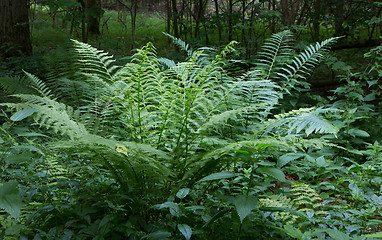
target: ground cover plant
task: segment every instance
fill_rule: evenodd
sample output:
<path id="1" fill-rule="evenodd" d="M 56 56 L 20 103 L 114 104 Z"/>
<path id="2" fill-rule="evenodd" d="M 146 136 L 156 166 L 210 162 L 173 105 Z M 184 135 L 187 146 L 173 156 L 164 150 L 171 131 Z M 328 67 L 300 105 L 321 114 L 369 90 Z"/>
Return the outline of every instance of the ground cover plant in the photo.
<path id="1" fill-rule="evenodd" d="M 170 59 L 157 57 L 155 46 L 150 43 L 140 49 L 125 63 L 116 62 L 112 56 L 87 44 L 72 39 L 68 52 L 54 64 L 47 66 L 43 81 L 38 76 L 25 72 L 19 76 L 1 78 L 0 85 L 7 94 L 1 104 L 0 151 L 0 172 L 2 181 L 0 187 L 0 237 L 6 239 L 362 239 L 377 237 L 381 227 L 381 189 L 380 88 L 380 48 L 376 48 L 367 55 L 372 60 L 368 74 L 343 75 L 343 84 L 328 98 L 309 94 L 308 78 L 337 38 L 332 38 L 307 46 L 302 52 L 293 49 L 293 37 L 291 31 L 282 31 L 268 39 L 259 52 L 251 70 L 242 74 L 231 74 L 224 69 L 235 55 L 235 41 L 218 51 L 212 48 L 193 49 L 182 40 L 169 36 L 184 54 L 184 61 L 176 62 Z M 309 100 L 301 102 L 302 96 Z"/>

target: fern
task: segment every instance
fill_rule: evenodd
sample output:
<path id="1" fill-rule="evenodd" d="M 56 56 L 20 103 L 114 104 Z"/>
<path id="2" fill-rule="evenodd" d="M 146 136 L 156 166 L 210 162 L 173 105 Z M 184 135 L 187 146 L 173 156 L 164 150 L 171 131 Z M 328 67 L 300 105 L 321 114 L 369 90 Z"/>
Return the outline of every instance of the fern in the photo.
<path id="1" fill-rule="evenodd" d="M 75 69 L 68 74 L 64 74 L 46 84 L 34 76 L 28 75 L 31 92 L 12 95 L 21 102 L 2 104 L 17 110 L 33 108 L 35 112 L 32 116 L 38 125 L 68 137 L 49 145 L 55 150 L 64 150 L 74 156 L 84 158 L 103 165 L 126 191 L 134 193 L 137 197 L 156 191 L 161 191 L 173 181 L 182 181 L 188 184 L 194 183 L 206 175 L 230 167 L 234 161 L 253 161 L 252 157 L 238 160 L 238 152 L 245 152 L 252 156 L 268 155 L 277 157 L 282 152 L 294 152 L 308 148 L 318 149 L 330 143 L 324 140 L 303 138 L 316 134 L 328 133 L 335 134 L 337 129 L 322 116 L 333 109 L 301 109 L 269 118 L 282 97 L 283 89 L 288 81 L 297 84 L 317 61 L 330 41 L 303 53 L 291 61 L 290 31 L 274 35 L 266 44 L 261 53 L 258 67 L 240 77 L 232 78 L 224 70 L 225 58 L 234 51 L 234 42 L 230 43 L 220 53 L 207 47 L 194 51 L 183 41 L 173 38 L 176 43 L 187 51 L 188 56 L 187 61 L 176 63 L 172 61 L 157 58 L 155 47 L 150 43 L 138 50 L 129 63 L 118 67 L 111 56 L 86 44 L 73 41 L 77 61 L 73 65 Z M 301 134 L 301 138 L 292 138 L 296 134 Z M 277 78 L 282 79 L 281 85 L 276 82 Z"/>
<path id="2" fill-rule="evenodd" d="M 264 198 L 260 198 L 259 201 L 258 206 L 261 207 L 279 207 L 286 208 L 294 210 L 297 210 L 297 208 L 294 200 L 285 196 L 281 195 L 270 195 Z M 285 224 L 292 224 L 296 222 L 299 218 L 299 217 L 295 215 L 288 212 L 276 212 L 271 215 L 274 220 L 279 221 L 280 221 Z"/>
<path id="3" fill-rule="evenodd" d="M 40 126 L 43 126 L 49 129 L 50 127 L 56 133 L 60 133 L 64 134 L 73 139 L 77 138 L 82 135 L 88 133 L 84 125 L 78 122 L 74 121 L 72 117 L 75 114 L 74 109 L 64 104 L 60 103 L 46 97 L 41 97 L 34 95 L 17 94 L 12 96 L 22 101 L 22 103 L 10 103 L 0 104 L 17 109 L 15 110 L 29 109 L 31 108 L 35 110 L 34 119 Z"/>
<path id="4" fill-rule="evenodd" d="M 324 119 L 321 115 L 322 113 L 326 113 L 330 111 L 339 111 L 335 109 L 330 109 L 316 108 L 318 109 L 310 108 L 306 109 L 302 108 L 303 109 L 294 110 L 290 112 L 283 114 L 278 115 L 273 119 L 269 120 L 269 126 L 266 131 L 269 132 L 273 129 L 279 134 L 282 133 L 290 135 L 291 134 L 299 134 L 303 129 L 308 137 L 311 133 L 318 133 L 322 134 L 326 133 L 335 135 L 339 129 L 332 125 L 329 121 Z"/>
<path id="5" fill-rule="evenodd" d="M 308 46 L 297 56 L 293 59 L 291 63 L 282 68 L 280 72 L 277 72 L 277 74 L 282 80 L 282 88 L 288 92 L 289 90 L 295 88 L 298 84 L 302 85 L 306 87 L 308 85 L 302 80 L 306 80 L 306 76 L 310 75 L 313 72 L 315 65 L 316 67 L 322 58 L 324 53 L 328 51 L 328 47 L 339 38 L 331 38 L 319 43 L 313 44 Z"/>
<path id="6" fill-rule="evenodd" d="M 44 97 L 48 97 L 50 98 L 52 97 L 51 90 L 44 82 L 37 77 L 29 73 L 24 71 L 25 77 L 18 76 L 14 77 L 4 77 L 0 79 L 0 86 L 6 90 L 9 94 L 36 94 Z"/>
<path id="7" fill-rule="evenodd" d="M 78 57 L 77 67 L 80 72 L 85 75 L 90 74 L 94 77 L 96 77 L 106 81 L 113 81 L 114 77 L 114 73 L 116 72 L 118 67 L 112 64 L 116 61 L 110 56 L 106 52 L 97 49 L 85 43 L 80 42 L 76 40 L 72 40 L 73 44 L 74 51 Z"/>
<path id="8" fill-rule="evenodd" d="M 307 46 L 303 51 L 296 56 L 292 58 L 293 52 L 291 45 L 291 39 L 292 35 L 290 31 L 282 31 L 284 32 L 277 33 L 271 36 L 271 38 L 267 40 L 258 55 L 259 56 L 257 66 L 255 69 L 263 72 L 263 78 L 267 80 L 270 79 L 279 81 L 283 91 L 290 93 L 291 88 L 299 90 L 298 84 L 308 88 L 308 84 L 304 81 L 309 74 L 311 74 L 315 67 L 320 61 L 322 58 L 324 53 L 328 51 L 328 47 L 339 38 L 331 38 L 321 42 Z"/>
<path id="9" fill-rule="evenodd" d="M 301 182 L 293 182 L 292 184 L 291 195 L 292 193 L 293 202 L 297 207 L 298 205 L 299 210 L 304 212 L 309 211 L 315 211 L 315 214 L 327 215 L 328 213 L 320 209 L 324 206 L 320 203 L 323 201 L 319 196 L 315 190 L 310 187 L 306 184 Z"/>
<path id="10" fill-rule="evenodd" d="M 276 73 L 282 66 L 286 62 L 291 58 L 292 50 L 290 44 L 292 41 L 292 33 L 288 30 L 282 32 L 274 34 L 265 42 L 260 51 L 258 55 L 259 59 L 258 58 L 257 69 L 264 71 L 264 79 L 267 80 L 272 79 L 276 77 Z"/>

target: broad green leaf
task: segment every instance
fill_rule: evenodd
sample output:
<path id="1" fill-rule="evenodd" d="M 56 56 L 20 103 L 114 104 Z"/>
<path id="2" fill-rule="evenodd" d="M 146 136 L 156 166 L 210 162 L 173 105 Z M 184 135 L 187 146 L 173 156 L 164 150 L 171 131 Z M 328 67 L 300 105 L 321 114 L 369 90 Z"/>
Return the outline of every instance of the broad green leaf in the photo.
<path id="1" fill-rule="evenodd" d="M 0 136 L 0 144 L 4 143 L 4 141 Z"/>
<path id="2" fill-rule="evenodd" d="M 208 222 L 203 225 L 202 228 L 206 228 L 207 227 L 216 220 L 222 217 L 228 212 L 231 210 L 229 208 L 225 208 L 227 209 L 224 209 L 220 211 L 216 214 L 209 220 L 208 221 Z"/>
<path id="3" fill-rule="evenodd" d="M 351 129 L 347 132 L 354 137 L 370 137 L 369 133 L 368 133 L 365 131 L 358 129 Z"/>
<path id="4" fill-rule="evenodd" d="M 252 210 L 256 208 L 258 199 L 254 196 L 252 196 L 240 195 L 232 199 L 232 201 L 239 216 L 241 222 L 249 215 L 251 214 Z"/>
<path id="5" fill-rule="evenodd" d="M 200 180 L 198 181 L 207 181 L 218 180 L 222 179 L 231 178 L 237 176 L 237 174 L 232 172 L 227 171 L 223 171 L 221 172 L 212 174 L 203 178 Z"/>
<path id="6" fill-rule="evenodd" d="M 4 157 L 5 162 L 9 164 L 17 164 L 28 161 L 33 157 L 33 154 L 30 152 L 25 151 L 19 154 L 13 155 L 8 155 Z"/>
<path id="7" fill-rule="evenodd" d="M 157 231 L 152 233 L 148 236 L 148 239 L 151 240 L 165 240 L 170 238 L 171 237 L 171 233 L 166 231 Z"/>
<path id="8" fill-rule="evenodd" d="M 309 219 L 306 214 L 305 214 L 302 212 L 288 208 L 284 207 L 260 207 L 259 210 L 266 212 L 288 212 L 297 216 L 302 217 L 306 219 Z"/>
<path id="9" fill-rule="evenodd" d="M 364 97 L 364 101 L 371 101 L 375 100 L 376 96 L 375 98 L 375 93 L 372 93 L 368 94 L 368 95 Z"/>
<path id="10" fill-rule="evenodd" d="M 363 235 L 363 237 L 370 238 L 382 238 L 382 233 L 377 233 L 373 234 Z"/>
<path id="11" fill-rule="evenodd" d="M 332 238 L 335 240 L 350 240 L 350 237 L 344 233 L 339 231 L 340 230 L 331 229 L 327 229 L 326 231 L 330 236 Z"/>
<path id="12" fill-rule="evenodd" d="M 299 229 L 294 227 L 290 225 L 285 225 L 284 228 L 284 232 L 288 233 L 290 236 L 300 239 L 302 238 L 302 233 Z"/>
<path id="13" fill-rule="evenodd" d="M 285 176 L 283 172 L 280 169 L 271 167 L 261 167 L 256 170 L 261 173 L 266 174 L 274 178 L 279 181 L 285 181 Z"/>
<path id="14" fill-rule="evenodd" d="M 10 181 L 3 184 L 0 184 L 0 208 L 4 209 L 7 212 L 12 216 L 17 219 L 19 219 L 21 211 L 22 203 L 20 196 L 18 195 L 17 182 L 13 180 Z"/>
<path id="15" fill-rule="evenodd" d="M 25 132 L 17 134 L 18 136 L 27 137 L 47 137 L 49 136 L 40 133 L 32 132 Z"/>
<path id="16" fill-rule="evenodd" d="M 327 165 L 327 164 L 324 157 L 322 156 L 321 156 L 316 159 L 315 160 L 318 166 L 323 166 Z"/>
<path id="17" fill-rule="evenodd" d="M 181 199 L 182 199 L 188 195 L 190 190 L 189 188 L 182 188 L 184 189 L 180 189 L 176 194 L 177 197 Z"/>
<path id="18" fill-rule="evenodd" d="M 32 115 L 36 110 L 32 108 L 27 108 L 29 109 L 24 109 L 17 112 L 10 117 L 10 120 L 15 121 L 20 121 Z"/>
<path id="19" fill-rule="evenodd" d="M 183 235 L 186 239 L 187 240 L 189 240 L 190 239 L 192 235 L 192 231 L 191 227 L 190 227 L 186 224 L 178 224 L 177 227 L 178 229 Z"/>
<path id="20" fill-rule="evenodd" d="M 279 158 L 278 163 L 278 167 L 280 168 L 284 166 L 290 162 L 295 160 L 305 155 L 301 153 L 288 153 L 283 155 Z"/>

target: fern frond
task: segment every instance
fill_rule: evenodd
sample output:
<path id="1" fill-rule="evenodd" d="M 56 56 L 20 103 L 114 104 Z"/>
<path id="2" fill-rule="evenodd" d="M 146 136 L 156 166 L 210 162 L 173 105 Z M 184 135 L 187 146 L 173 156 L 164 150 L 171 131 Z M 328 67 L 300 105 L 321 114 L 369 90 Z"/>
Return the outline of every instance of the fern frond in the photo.
<path id="1" fill-rule="evenodd" d="M 292 199 L 282 195 L 270 195 L 264 198 L 260 198 L 258 201 L 258 206 L 261 207 L 279 207 L 286 208 L 294 210 L 297 210 L 295 203 Z M 295 215 L 288 212 L 276 212 L 271 214 L 272 218 L 276 220 L 276 221 L 280 221 L 284 223 L 285 224 L 291 224 L 295 223 L 298 219 L 299 217 Z"/>
<path id="2" fill-rule="evenodd" d="M 51 98 L 53 97 L 51 93 L 52 92 L 46 84 L 41 80 L 37 77 L 29 73 L 24 71 L 25 74 L 29 80 L 31 84 L 30 83 L 30 87 L 37 91 L 42 97 Z"/>
<path id="3" fill-rule="evenodd" d="M 162 32 L 165 36 L 169 37 L 175 45 L 176 45 L 182 50 L 186 52 L 189 57 L 193 55 L 194 52 L 190 46 L 190 45 L 185 42 L 184 41 L 169 34 L 164 32 Z"/>
<path id="4" fill-rule="evenodd" d="M 300 211 L 315 211 L 316 213 L 317 214 L 321 214 L 326 215 L 329 214 L 319 209 L 324 205 L 322 205 L 322 201 L 323 201 L 316 191 L 306 184 L 301 182 L 296 182 L 296 181 L 292 183 L 292 187 L 290 191 L 292 195 L 293 203 L 298 207 Z"/>
<path id="5" fill-rule="evenodd" d="M 118 67 L 112 64 L 116 61 L 112 57 L 105 52 L 97 49 L 93 47 L 88 44 L 80 42 L 76 40 L 72 40 L 74 51 L 78 56 L 78 61 L 77 66 L 79 71 L 83 74 L 90 76 L 95 76 L 103 80 L 108 81 L 113 81 L 115 76 L 114 75 L 118 68 Z"/>
<path id="6" fill-rule="evenodd" d="M 291 56 L 291 51 L 292 33 L 288 30 L 282 32 L 273 34 L 270 38 L 266 40 L 260 51 L 258 55 L 259 57 L 256 69 L 264 71 L 264 79 L 268 80 L 273 78 L 275 73 Z"/>
<path id="7" fill-rule="evenodd" d="M 53 129 L 54 132 L 64 134 L 68 136 L 73 139 L 78 138 L 77 137 L 88 133 L 84 125 L 73 120 L 72 117 L 75 113 L 72 108 L 49 98 L 45 97 L 41 97 L 34 95 L 18 94 L 12 96 L 22 101 L 19 103 L 5 103 L 0 105 L 4 105 L 17 110 L 27 109 L 31 108 L 35 110 L 33 117 L 36 123 L 40 124 L 40 127 L 44 127 L 48 129 Z"/>
<path id="8" fill-rule="evenodd" d="M 322 58 L 324 53 L 328 51 L 330 44 L 334 43 L 338 38 L 331 38 L 319 43 L 313 44 L 308 46 L 297 56 L 293 58 L 292 62 L 288 64 L 282 68 L 276 73 L 282 81 L 282 88 L 287 91 L 290 89 L 295 88 L 296 85 L 301 84 L 307 86 L 307 82 L 303 82 L 306 78 L 306 76 L 310 75 L 314 69 L 318 64 Z"/>
<path id="9" fill-rule="evenodd" d="M 310 108 L 300 108 L 302 109 L 294 110 L 284 114 L 276 115 L 274 119 L 270 119 L 269 122 L 270 123 L 267 131 L 271 131 L 274 130 L 279 133 L 294 134 L 298 134 L 304 130 L 305 134 L 308 136 L 313 133 L 319 133 L 321 134 L 326 133 L 335 135 L 339 129 L 332 125 L 328 120 L 324 119 L 321 115 L 330 111 L 339 111 L 336 109 L 332 109 L 316 108 L 318 109 Z"/>
<path id="10" fill-rule="evenodd" d="M 75 150 L 76 154 L 83 153 L 89 155 L 92 160 L 97 162 L 109 169 L 113 176 L 122 187 L 126 190 L 130 189 L 138 192 L 141 190 L 140 194 L 145 194 L 145 192 L 149 187 L 153 187 L 150 191 L 154 190 L 154 186 L 147 186 L 146 184 L 152 183 L 159 184 L 160 181 L 170 177 L 173 173 L 166 166 L 168 163 L 170 158 L 167 154 L 148 145 L 131 142 L 121 142 L 101 137 L 97 135 L 86 134 L 75 140 L 65 141 L 60 141 L 52 144 L 52 147 L 56 149 L 70 149 Z"/>
<path id="11" fill-rule="evenodd" d="M 9 77 L 1 77 L 0 80 L 0 87 L 10 94 L 37 94 L 36 90 L 30 87 L 30 80 L 25 77 L 19 76 L 11 76 Z"/>

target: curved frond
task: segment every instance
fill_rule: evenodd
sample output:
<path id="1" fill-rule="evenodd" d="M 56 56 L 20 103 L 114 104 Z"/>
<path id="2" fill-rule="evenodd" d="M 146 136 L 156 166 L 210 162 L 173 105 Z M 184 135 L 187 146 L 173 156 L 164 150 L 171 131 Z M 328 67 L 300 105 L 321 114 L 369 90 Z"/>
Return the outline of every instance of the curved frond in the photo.
<path id="1" fill-rule="evenodd" d="M 118 67 L 114 65 L 115 59 L 114 61 L 113 56 L 107 55 L 109 54 L 105 52 L 97 49 L 88 44 L 80 42 L 76 40 L 72 40 L 73 44 L 74 52 L 77 54 L 78 58 L 77 66 L 79 71 L 83 74 L 87 75 L 96 76 L 96 77 L 106 81 L 114 81 L 114 75 Z"/>
<path id="2" fill-rule="evenodd" d="M 292 49 L 291 47 L 292 37 L 292 33 L 288 30 L 282 32 L 273 34 L 270 38 L 266 40 L 259 53 L 258 54 L 258 61 L 256 69 L 264 71 L 264 79 L 266 80 L 271 79 L 275 76 L 275 72 L 288 61 L 291 56 Z"/>
<path id="3" fill-rule="evenodd" d="M 338 38 L 331 38 L 319 43 L 313 44 L 308 46 L 297 56 L 293 58 L 292 62 L 288 64 L 282 68 L 276 73 L 282 81 L 282 88 L 287 91 L 295 87 L 300 84 L 304 86 L 308 86 L 306 82 L 303 82 L 307 76 L 311 74 L 322 58 L 324 53 L 328 51 L 330 44 L 334 43 Z"/>

